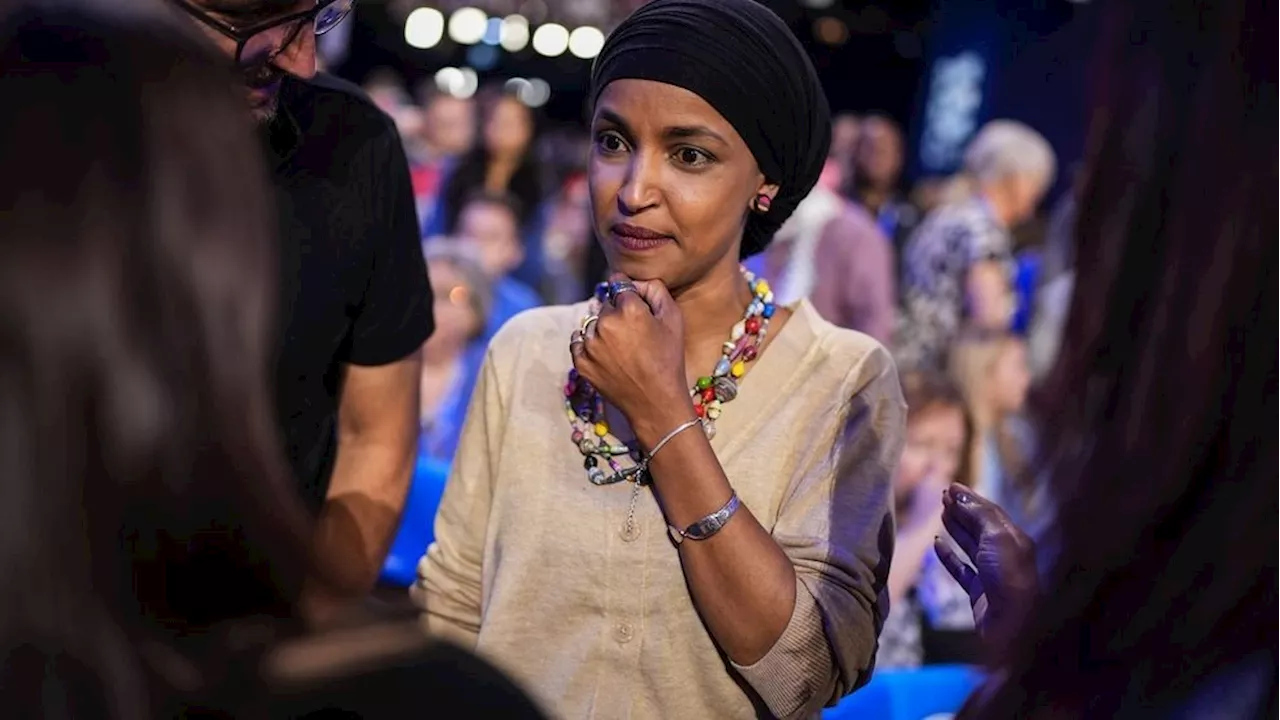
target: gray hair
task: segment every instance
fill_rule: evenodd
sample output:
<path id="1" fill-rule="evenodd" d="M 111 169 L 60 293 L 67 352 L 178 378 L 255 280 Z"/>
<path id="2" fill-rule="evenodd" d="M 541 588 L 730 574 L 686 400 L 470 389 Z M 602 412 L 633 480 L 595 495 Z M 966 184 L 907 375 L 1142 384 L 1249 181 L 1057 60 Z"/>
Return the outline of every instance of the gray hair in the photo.
<path id="1" fill-rule="evenodd" d="M 984 125 L 967 147 L 963 159 L 965 171 L 982 184 L 1011 176 L 1020 176 L 1038 179 L 1047 186 L 1053 182 L 1056 174 L 1056 158 L 1052 147 L 1042 135 L 1032 128 L 1020 122 L 1008 120 L 994 120 Z"/>
<path id="2" fill-rule="evenodd" d="M 483 333 L 493 302 L 493 284 L 483 269 L 478 253 L 472 245 L 456 238 L 441 236 L 425 239 L 422 247 L 426 262 L 442 262 L 451 265 L 459 274 L 468 291 L 468 301 L 480 321 L 480 332 Z"/>

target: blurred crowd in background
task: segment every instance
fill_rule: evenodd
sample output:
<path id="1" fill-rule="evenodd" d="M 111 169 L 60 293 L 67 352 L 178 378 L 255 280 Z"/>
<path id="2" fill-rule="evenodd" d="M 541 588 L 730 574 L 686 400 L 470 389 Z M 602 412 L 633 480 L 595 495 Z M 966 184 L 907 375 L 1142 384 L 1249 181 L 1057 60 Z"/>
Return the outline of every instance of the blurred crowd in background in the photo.
<path id="1" fill-rule="evenodd" d="M 1035 128 L 1014 120 L 991 120 L 968 142 L 958 174 L 904 183 L 908 143 L 901 125 L 885 114 L 836 116 L 831 153 L 819 184 L 762 255 L 748 259 L 747 266 L 769 278 L 782 303 L 808 298 L 824 317 L 838 325 L 867 333 L 891 348 L 900 366 L 912 410 L 907 448 L 896 482 L 902 558 L 895 557 L 893 615 L 882 640 L 882 666 L 976 660 L 968 600 L 933 557 L 932 541 L 941 528 L 936 506 L 941 488 L 959 481 L 1004 505 L 1024 527 L 1035 531 L 1052 516 L 1041 491 L 1022 480 L 1034 441 L 1021 417 L 1030 385 L 1053 364 L 1070 291 L 1071 194 L 1044 211 L 1041 203 L 1061 172 L 1052 147 Z M 433 517 L 489 338 L 513 315 L 538 305 L 576 302 L 588 296 L 608 272 L 592 229 L 585 165 L 591 140 L 585 128 L 541 133 L 537 109 L 522 101 L 515 83 L 495 84 L 463 99 L 440 88 L 434 80 L 410 89 L 386 68 L 372 74 L 364 90 L 398 125 L 409 159 L 436 305 L 437 329 L 424 348 L 419 469 L 398 541 L 383 578 L 394 584 L 408 584 Z"/>

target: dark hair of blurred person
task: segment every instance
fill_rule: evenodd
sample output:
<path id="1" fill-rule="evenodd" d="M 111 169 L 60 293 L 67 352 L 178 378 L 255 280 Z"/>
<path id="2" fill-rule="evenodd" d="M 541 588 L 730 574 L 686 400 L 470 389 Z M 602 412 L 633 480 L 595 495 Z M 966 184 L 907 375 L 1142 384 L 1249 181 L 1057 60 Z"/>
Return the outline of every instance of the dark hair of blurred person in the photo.
<path id="1" fill-rule="evenodd" d="M 231 92 L 224 67 L 191 52 L 195 41 L 152 14 L 113 18 L 95 11 L 29 6 L 0 19 L 0 154 L 21 171 L 0 176 L 0 236 L 5 237 L 0 270 L 0 432 L 6 477 L 0 488 L 5 537 L 0 570 L 13 589 L 5 606 L 2 641 L 9 649 L 5 705 L 21 698 L 39 704 L 44 673 L 61 677 L 72 710 L 87 673 L 96 674 L 119 717 L 140 716 L 147 703 L 136 651 L 249 614 L 287 615 L 306 558 L 302 515 L 292 510 L 266 392 L 268 313 L 273 263 L 262 174 L 242 100 Z"/>
<path id="2" fill-rule="evenodd" d="M 1276 717 L 1277 441 L 1276 429 L 1277 315 L 1276 6 L 1256 0 L 1181 0 L 1175 3 L 1125 2 L 1107 7 L 1097 115 L 1076 233 L 1077 281 L 1060 357 L 1047 383 L 1048 455 L 1059 510 L 1055 562 L 1039 600 L 1016 611 L 1010 629 L 995 634 L 999 680 L 971 706 L 969 715 L 987 717 Z"/>
<path id="3" fill-rule="evenodd" d="M 475 659 L 432 644 L 404 627 L 381 626 L 300 638 L 295 599 L 309 570 L 306 515 L 288 482 L 267 388 L 275 261 L 260 149 L 226 63 L 209 56 L 159 5 L 23 2 L 0 15 L 0 154 L 22 171 L 0 175 L 0 408 L 0 570 L 11 588 L 0 612 L 0 706 L 15 717 L 170 717 L 212 712 L 238 717 L 303 716 L 319 707 L 372 709 L 441 682 L 439 690 L 481 684 L 478 703 L 493 709 L 507 686 Z M 403 676 L 396 674 L 430 661 L 454 669 Z"/>

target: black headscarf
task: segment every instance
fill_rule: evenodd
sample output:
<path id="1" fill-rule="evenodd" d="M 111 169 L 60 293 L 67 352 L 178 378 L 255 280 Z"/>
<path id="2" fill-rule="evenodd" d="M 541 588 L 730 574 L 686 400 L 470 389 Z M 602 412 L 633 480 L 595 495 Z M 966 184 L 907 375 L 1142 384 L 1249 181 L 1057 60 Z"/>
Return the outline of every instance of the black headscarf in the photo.
<path id="1" fill-rule="evenodd" d="M 770 10 L 752 0 L 654 0 L 640 7 L 614 30 L 594 63 L 592 75 L 592 106 L 608 83 L 620 79 L 650 80 L 685 88 L 707 101 L 733 126 L 751 151 L 766 179 L 781 188 L 767 213 L 750 212 L 740 253 L 746 257 L 760 252 L 816 184 L 828 154 L 831 133 L 829 107 L 815 71 L 804 49 L 783 21 Z"/>

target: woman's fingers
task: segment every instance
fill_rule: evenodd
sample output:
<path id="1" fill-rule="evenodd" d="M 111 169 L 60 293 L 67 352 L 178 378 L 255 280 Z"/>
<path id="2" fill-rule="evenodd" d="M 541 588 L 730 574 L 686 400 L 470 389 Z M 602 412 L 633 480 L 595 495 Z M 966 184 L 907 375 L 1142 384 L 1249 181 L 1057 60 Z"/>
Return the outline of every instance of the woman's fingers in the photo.
<path id="1" fill-rule="evenodd" d="M 943 565 L 969 596 L 971 603 L 975 603 L 984 593 L 981 581 L 976 571 L 962 560 L 952 547 L 941 537 L 936 537 L 934 544 L 936 554 Z"/>
<path id="2" fill-rule="evenodd" d="M 953 516 L 956 523 L 965 528 L 966 532 L 976 539 L 987 533 L 999 532 L 1008 529 L 1012 524 L 1002 509 L 997 505 L 959 484 L 953 484 L 947 491 L 944 501 L 944 512 Z"/>
<path id="3" fill-rule="evenodd" d="M 637 280 L 633 281 L 640 296 L 648 305 L 654 316 L 661 318 L 674 307 L 674 301 L 664 283 L 659 279 L 645 281 Z"/>
<path id="4" fill-rule="evenodd" d="M 971 534 L 967 526 L 959 522 L 955 513 L 949 508 L 944 508 L 942 514 L 942 523 L 947 532 L 965 554 L 972 558 L 978 553 L 980 535 Z"/>

